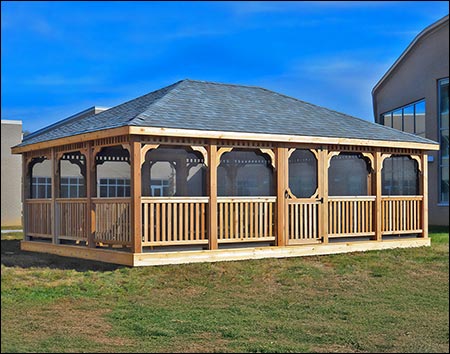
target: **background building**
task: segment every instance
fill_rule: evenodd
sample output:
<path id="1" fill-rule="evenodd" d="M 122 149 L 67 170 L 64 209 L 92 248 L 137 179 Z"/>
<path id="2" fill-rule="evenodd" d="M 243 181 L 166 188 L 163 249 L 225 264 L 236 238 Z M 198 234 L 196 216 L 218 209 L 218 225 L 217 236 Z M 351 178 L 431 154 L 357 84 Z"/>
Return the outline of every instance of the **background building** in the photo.
<path id="1" fill-rule="evenodd" d="M 22 122 L 17 120 L 1 120 L 1 226 L 17 226 L 22 225 L 21 185 L 22 165 L 22 161 L 21 156 L 11 154 L 11 148 L 22 141 Z"/>
<path id="2" fill-rule="evenodd" d="M 449 98 L 448 94 L 449 76 L 449 17 L 448 15 L 423 30 L 411 43 L 376 85 L 372 92 L 375 121 L 380 124 L 430 139 L 440 143 L 440 151 L 431 151 L 429 157 L 429 223 L 436 225 L 449 225 Z"/>

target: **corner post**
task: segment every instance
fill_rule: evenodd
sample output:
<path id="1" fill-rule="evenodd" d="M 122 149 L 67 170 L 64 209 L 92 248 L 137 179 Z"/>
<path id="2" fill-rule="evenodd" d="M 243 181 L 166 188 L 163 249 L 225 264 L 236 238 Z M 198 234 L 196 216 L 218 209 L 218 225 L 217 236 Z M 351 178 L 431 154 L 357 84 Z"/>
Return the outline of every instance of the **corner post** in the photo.
<path id="1" fill-rule="evenodd" d="M 136 138 L 132 137 L 130 144 L 131 150 L 131 199 L 130 207 L 131 211 L 131 219 L 132 223 L 131 227 L 132 245 L 132 253 L 142 253 L 142 228 L 141 205 L 141 144 Z"/>
<path id="2" fill-rule="evenodd" d="M 420 188 L 423 196 L 422 205 L 421 221 L 422 227 L 422 232 L 421 237 L 428 238 L 428 155 L 424 153 L 422 156 L 422 170 L 420 182 L 421 184 Z"/>
<path id="3" fill-rule="evenodd" d="M 382 211 L 382 167 L 383 163 L 381 153 L 378 149 L 375 153 L 375 167 L 374 165 L 375 180 L 373 184 L 375 191 L 375 206 L 373 216 L 373 224 L 375 235 L 375 241 L 382 241 L 382 216 L 383 218 Z"/>
<path id="4" fill-rule="evenodd" d="M 328 236 L 328 190 L 329 186 L 328 175 L 328 164 L 329 160 L 328 151 L 328 147 L 324 147 L 319 151 L 318 172 L 318 182 L 319 192 L 318 196 L 320 197 L 322 202 L 319 206 L 319 237 L 321 237 L 324 244 L 328 244 L 329 241 Z"/>
<path id="5" fill-rule="evenodd" d="M 23 230 L 24 240 L 28 240 L 31 239 L 27 236 L 28 232 L 27 227 L 28 223 L 27 206 L 26 202 L 29 197 L 29 189 L 30 191 L 29 185 L 28 160 L 24 152 L 22 155 L 22 199 L 21 197 L 22 203 L 22 226 Z"/>
<path id="6" fill-rule="evenodd" d="M 217 146 L 215 141 L 211 141 L 208 147 L 208 180 L 207 186 L 209 199 L 208 208 L 208 216 L 209 220 L 208 227 L 208 249 L 213 250 L 218 248 L 217 233 L 217 170 L 219 162 L 217 160 Z"/>
<path id="7" fill-rule="evenodd" d="M 276 179 L 276 194 L 277 198 L 276 221 L 276 246 L 286 246 L 286 234 L 287 236 L 286 227 L 286 199 L 285 194 L 287 191 L 288 185 L 287 162 L 287 148 L 280 146 L 275 147 Z"/>

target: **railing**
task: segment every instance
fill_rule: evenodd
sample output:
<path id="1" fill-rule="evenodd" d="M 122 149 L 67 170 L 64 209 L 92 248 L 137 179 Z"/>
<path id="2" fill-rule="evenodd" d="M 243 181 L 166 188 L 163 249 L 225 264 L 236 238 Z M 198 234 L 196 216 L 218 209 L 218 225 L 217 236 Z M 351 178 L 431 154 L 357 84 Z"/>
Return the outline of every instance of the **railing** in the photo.
<path id="1" fill-rule="evenodd" d="M 292 245 L 299 243 L 317 242 L 319 237 L 318 226 L 318 212 L 320 201 L 315 199 L 287 199 L 287 228 L 288 244 Z"/>
<path id="2" fill-rule="evenodd" d="M 58 239 L 79 240 L 87 241 L 87 198 L 72 198 L 68 199 L 62 198 L 56 198 L 57 222 Z"/>
<path id="3" fill-rule="evenodd" d="M 24 204 L 25 213 L 26 217 L 26 225 L 25 229 L 27 233 L 26 237 L 27 236 L 47 238 L 52 238 L 52 199 L 27 199 Z"/>
<path id="4" fill-rule="evenodd" d="M 370 236 L 375 235 L 374 228 L 373 215 L 374 205 L 376 197 L 374 196 L 361 196 L 349 197 L 329 197 L 328 210 L 328 237 Z"/>
<path id="5" fill-rule="evenodd" d="M 421 233 L 422 231 L 421 221 L 422 211 L 423 196 L 387 196 L 382 198 L 382 235 L 408 233 Z"/>
<path id="6" fill-rule="evenodd" d="M 274 213 L 276 197 L 217 197 L 218 207 L 218 243 L 237 242 L 262 241 L 271 241 L 275 239 L 274 234 Z"/>
<path id="7" fill-rule="evenodd" d="M 132 241 L 131 238 L 131 229 L 132 223 L 130 209 L 130 198 L 93 198 L 92 201 L 95 207 L 95 217 L 96 229 L 94 241 L 109 244 L 130 245 Z"/>
<path id="8" fill-rule="evenodd" d="M 208 197 L 142 197 L 141 202 L 142 202 L 143 246 L 164 246 L 194 244 L 208 244 L 207 231 L 207 211 Z"/>

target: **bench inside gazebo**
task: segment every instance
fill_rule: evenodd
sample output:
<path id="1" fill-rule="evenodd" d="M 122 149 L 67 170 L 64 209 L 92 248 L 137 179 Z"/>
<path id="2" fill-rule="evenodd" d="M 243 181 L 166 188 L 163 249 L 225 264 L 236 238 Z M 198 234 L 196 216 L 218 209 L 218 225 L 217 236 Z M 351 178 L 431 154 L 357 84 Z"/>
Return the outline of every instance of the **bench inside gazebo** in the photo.
<path id="1" fill-rule="evenodd" d="M 427 230 L 427 151 L 440 149 L 435 142 L 304 102 L 263 88 L 188 80 L 182 81 L 106 110 L 90 109 L 26 136 L 21 144 L 11 149 L 23 157 L 23 204 L 24 238 L 21 249 L 133 266 L 312 255 L 431 245 Z"/>

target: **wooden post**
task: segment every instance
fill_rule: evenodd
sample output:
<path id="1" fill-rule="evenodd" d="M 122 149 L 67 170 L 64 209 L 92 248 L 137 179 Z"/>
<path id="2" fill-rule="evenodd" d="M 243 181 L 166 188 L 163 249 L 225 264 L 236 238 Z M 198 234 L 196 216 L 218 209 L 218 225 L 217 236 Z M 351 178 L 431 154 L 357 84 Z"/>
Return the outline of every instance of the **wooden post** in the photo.
<path id="1" fill-rule="evenodd" d="M 132 253 L 142 253 L 142 229 L 141 206 L 141 146 L 140 142 L 133 138 L 130 145 L 131 145 L 131 183 L 131 216 L 132 224 L 131 228 L 132 240 Z"/>
<path id="2" fill-rule="evenodd" d="M 28 240 L 31 239 L 27 236 L 28 230 L 27 231 L 28 216 L 26 213 L 27 208 L 26 201 L 29 197 L 29 189 L 30 191 L 29 184 L 30 184 L 29 177 L 28 160 L 25 153 L 22 156 L 22 199 L 21 197 L 22 203 L 22 226 L 23 230 L 24 240 Z"/>
<path id="3" fill-rule="evenodd" d="M 383 162 L 381 153 L 378 149 L 375 153 L 375 166 L 373 166 L 374 170 L 375 178 L 373 183 L 374 193 L 376 197 L 375 202 L 375 207 L 373 213 L 373 225 L 375 233 L 375 240 L 382 241 L 382 206 L 382 168 Z"/>
<path id="4" fill-rule="evenodd" d="M 328 191 L 329 187 L 328 174 L 328 148 L 326 147 L 319 152 L 318 169 L 318 181 L 319 193 L 318 195 L 322 202 L 319 206 L 319 236 L 321 237 L 324 244 L 328 244 Z"/>
<path id="5" fill-rule="evenodd" d="M 424 153 L 422 156 L 422 160 L 421 183 L 421 189 L 423 197 L 422 206 L 422 213 L 421 217 L 422 227 L 422 232 L 421 236 L 424 238 L 428 238 L 428 155 Z"/>
<path id="6" fill-rule="evenodd" d="M 51 201 L 51 210 L 52 210 L 51 214 L 52 220 L 51 219 L 52 231 L 52 244 L 59 244 L 58 236 L 58 232 L 59 220 L 57 207 L 56 200 L 59 188 L 59 180 L 60 180 L 59 176 L 60 172 L 59 165 L 59 157 L 56 153 L 54 148 L 51 149 L 52 180 Z"/>
<path id="7" fill-rule="evenodd" d="M 211 141 L 211 142 L 208 146 L 208 185 L 207 189 L 208 189 L 209 200 L 208 207 L 208 216 L 209 220 L 208 225 L 208 250 L 218 249 L 217 232 L 217 169 L 218 165 L 217 156 L 217 146 L 215 141 Z"/>
<path id="8" fill-rule="evenodd" d="M 287 191 L 288 186 L 287 159 L 287 148 L 279 146 L 276 149 L 276 192 L 277 198 L 276 221 L 276 246 L 286 246 L 286 241 L 286 197 L 285 195 Z"/>
<path id="9" fill-rule="evenodd" d="M 92 142 L 88 142 L 86 158 L 86 183 L 87 213 L 87 228 L 86 232 L 87 232 L 88 247 L 93 248 L 95 247 L 95 241 L 94 243 L 96 224 L 95 211 L 95 207 L 92 201 L 92 197 L 95 195 L 96 181 L 96 168 L 95 159 Z"/>

